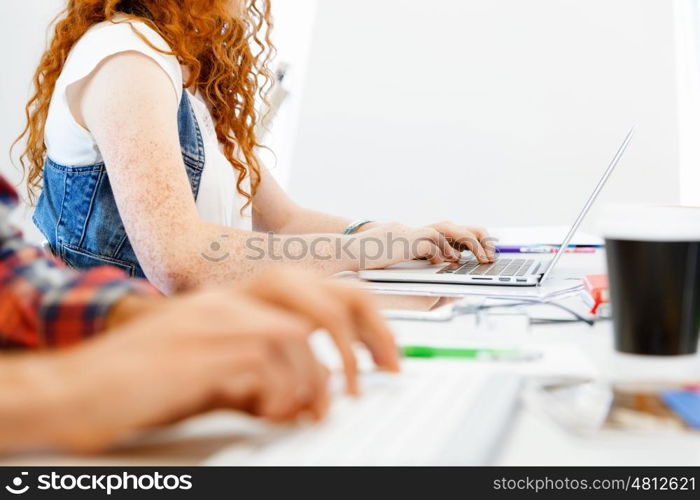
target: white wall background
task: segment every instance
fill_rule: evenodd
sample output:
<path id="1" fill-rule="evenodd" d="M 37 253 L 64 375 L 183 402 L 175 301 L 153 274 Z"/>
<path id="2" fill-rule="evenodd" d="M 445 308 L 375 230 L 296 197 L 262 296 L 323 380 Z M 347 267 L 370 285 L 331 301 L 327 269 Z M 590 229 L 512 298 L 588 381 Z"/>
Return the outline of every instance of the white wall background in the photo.
<path id="1" fill-rule="evenodd" d="M 278 153 L 280 179 L 289 179 L 290 192 L 302 203 L 347 216 L 422 222 L 446 217 L 492 225 L 569 223 L 632 122 L 640 125 L 638 136 L 604 194 L 604 199 L 677 202 L 680 195 L 677 71 L 673 3 L 669 0 L 371 0 L 305 0 L 300 3 L 278 0 L 278 44 L 284 57 L 294 59 L 289 85 L 295 87 L 271 139 Z M 0 11 L 5 74 L 0 100 L 0 158 L 7 158 L 6 152 L 21 128 L 30 78 L 45 41 L 45 26 L 66 0 L 1 0 Z M 16 169 L 2 160 L 0 170 L 18 180 Z M 700 188 L 684 185 L 684 197 L 691 198 Z M 32 236 L 31 224 L 20 214 L 19 219 Z"/>
<path id="2" fill-rule="evenodd" d="M 263 160 L 282 185 L 287 185 L 292 171 L 292 162 L 296 146 L 296 132 L 299 128 L 303 99 L 305 94 L 307 71 L 314 31 L 318 0 L 277 0 L 273 5 L 275 24 L 273 32 L 273 39 L 277 52 L 276 64 L 285 64 L 287 70 L 283 85 L 288 94 L 274 121 L 264 142 L 270 148 L 270 152 L 263 152 Z"/>
<path id="3" fill-rule="evenodd" d="M 31 79 L 44 49 L 47 38 L 47 28 L 51 20 L 65 4 L 65 0 L 1 0 L 0 5 L 0 42 L 3 48 L 3 82 L 0 96 L 0 172 L 15 179 L 19 179 L 19 172 L 8 163 L 9 147 L 19 134 L 24 126 L 24 108 L 31 89 Z"/>
<path id="4" fill-rule="evenodd" d="M 679 201 L 675 48 L 672 2 L 668 0 L 360 0 L 322 0 L 319 7 L 291 182 L 291 194 L 305 203 L 345 215 L 423 222 L 447 217 L 491 225 L 570 223 L 630 126 L 639 123 L 639 134 L 602 198 L 609 200 Z"/>
<path id="5" fill-rule="evenodd" d="M 47 38 L 47 27 L 53 18 L 65 4 L 65 0 L 1 0 L 0 5 L 0 44 L 3 48 L 3 81 L 0 96 L 0 172 L 11 179 L 14 183 L 19 183 L 22 177 L 21 172 L 10 161 L 9 148 L 24 126 L 24 108 L 31 89 L 31 79 L 44 49 Z M 14 214 L 16 224 L 22 227 L 28 238 L 36 242 L 43 240 L 39 232 L 30 221 L 30 210 L 25 206 Z M 24 188 L 20 187 L 20 194 L 24 195 Z M 17 152 L 23 148 L 18 147 Z"/>
<path id="6" fill-rule="evenodd" d="M 691 205 L 700 206 L 700 2 L 696 0 L 674 0 L 676 23 L 678 94 L 679 132 L 680 178 L 681 199 L 683 203 Z"/>

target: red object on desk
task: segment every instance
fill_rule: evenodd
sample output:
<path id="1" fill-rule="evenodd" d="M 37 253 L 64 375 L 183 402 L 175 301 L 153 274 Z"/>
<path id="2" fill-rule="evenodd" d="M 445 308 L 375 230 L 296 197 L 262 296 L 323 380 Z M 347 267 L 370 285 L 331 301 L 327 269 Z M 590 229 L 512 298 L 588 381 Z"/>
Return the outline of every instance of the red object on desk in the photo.
<path id="1" fill-rule="evenodd" d="M 609 290 L 609 283 L 607 275 L 589 275 L 584 278 L 584 285 L 586 290 L 592 299 L 593 305 L 591 312 L 592 314 L 596 314 L 601 304 L 608 303 L 610 299 Z"/>

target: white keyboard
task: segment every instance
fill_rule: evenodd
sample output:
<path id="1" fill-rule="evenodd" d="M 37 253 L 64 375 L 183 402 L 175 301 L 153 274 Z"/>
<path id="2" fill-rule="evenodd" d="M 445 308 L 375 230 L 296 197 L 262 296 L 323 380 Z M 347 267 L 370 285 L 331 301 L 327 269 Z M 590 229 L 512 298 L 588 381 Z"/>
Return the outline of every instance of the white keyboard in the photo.
<path id="1" fill-rule="evenodd" d="M 362 382 L 363 395 L 359 398 L 337 397 L 325 422 L 275 429 L 250 443 L 236 445 L 212 457 L 208 463 L 214 465 L 362 465 L 477 464 L 486 463 L 505 430 L 515 409 L 521 384 L 520 377 L 513 375 L 487 375 L 468 368 L 469 362 L 436 362 L 432 360 L 405 363 L 402 375 L 375 373 L 364 375 Z"/>

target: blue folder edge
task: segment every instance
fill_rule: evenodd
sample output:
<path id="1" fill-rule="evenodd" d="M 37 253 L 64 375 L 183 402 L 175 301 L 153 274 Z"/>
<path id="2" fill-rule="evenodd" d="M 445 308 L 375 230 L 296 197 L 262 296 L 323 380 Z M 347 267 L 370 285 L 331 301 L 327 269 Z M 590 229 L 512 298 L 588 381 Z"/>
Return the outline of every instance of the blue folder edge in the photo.
<path id="1" fill-rule="evenodd" d="M 687 425 L 696 429 L 700 429 L 700 393 L 689 391 L 666 391 L 661 394 L 662 399 L 666 405 L 678 415 Z"/>

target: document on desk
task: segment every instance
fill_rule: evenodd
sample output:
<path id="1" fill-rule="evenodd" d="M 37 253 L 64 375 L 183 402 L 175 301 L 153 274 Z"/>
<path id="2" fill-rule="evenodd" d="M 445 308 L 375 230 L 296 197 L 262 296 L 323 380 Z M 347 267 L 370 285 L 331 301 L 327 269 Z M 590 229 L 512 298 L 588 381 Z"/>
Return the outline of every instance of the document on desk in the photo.
<path id="1" fill-rule="evenodd" d="M 493 228 L 489 230 L 490 235 L 498 240 L 498 245 L 519 245 L 523 246 L 544 245 L 560 245 L 563 240 L 570 229 L 570 226 L 538 226 L 534 227 L 511 227 Z M 601 238 L 581 231 L 578 231 L 572 241 L 571 245 L 586 246 L 600 246 L 605 243 Z"/>
<path id="2" fill-rule="evenodd" d="M 580 279 L 550 279 L 538 287 L 516 287 L 449 284 L 417 283 L 382 282 L 361 282 L 362 286 L 376 293 L 396 295 L 406 295 L 452 297 L 467 297 L 472 296 L 496 299 L 502 299 L 520 301 L 547 302 L 578 294 L 584 288 Z"/>

